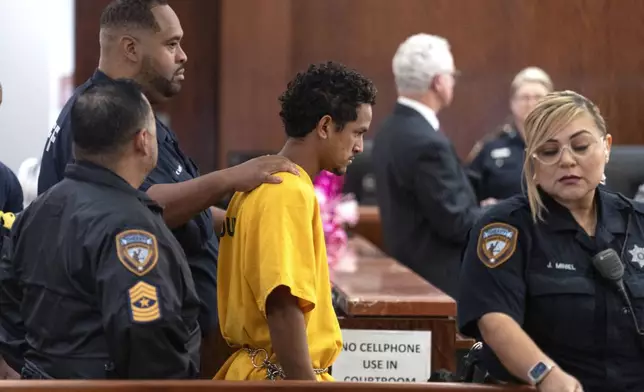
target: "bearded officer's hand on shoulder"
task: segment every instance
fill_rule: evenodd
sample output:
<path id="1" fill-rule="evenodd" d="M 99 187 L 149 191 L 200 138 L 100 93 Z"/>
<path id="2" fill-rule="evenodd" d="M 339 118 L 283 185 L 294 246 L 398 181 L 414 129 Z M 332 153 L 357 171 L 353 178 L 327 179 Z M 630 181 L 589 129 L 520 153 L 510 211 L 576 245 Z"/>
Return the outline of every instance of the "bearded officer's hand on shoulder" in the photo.
<path id="1" fill-rule="evenodd" d="M 296 165 L 285 157 L 277 155 L 268 155 L 255 158 L 233 167 L 229 169 L 234 172 L 233 179 L 233 190 L 240 192 L 247 192 L 252 190 L 263 183 L 269 183 L 276 184 L 281 183 L 282 179 L 273 174 L 284 172 L 288 172 L 299 176 L 299 171 Z"/>

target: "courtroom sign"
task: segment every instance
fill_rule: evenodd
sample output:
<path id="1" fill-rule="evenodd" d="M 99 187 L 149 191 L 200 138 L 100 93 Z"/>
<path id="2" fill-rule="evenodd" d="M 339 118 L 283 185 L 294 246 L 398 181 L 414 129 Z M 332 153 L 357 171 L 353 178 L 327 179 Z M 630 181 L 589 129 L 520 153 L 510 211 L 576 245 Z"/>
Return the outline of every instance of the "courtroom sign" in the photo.
<path id="1" fill-rule="evenodd" d="M 431 331 L 360 330 L 342 329 L 343 349 L 332 368 L 332 375 L 336 381 L 357 382 L 427 382 L 431 374 Z"/>

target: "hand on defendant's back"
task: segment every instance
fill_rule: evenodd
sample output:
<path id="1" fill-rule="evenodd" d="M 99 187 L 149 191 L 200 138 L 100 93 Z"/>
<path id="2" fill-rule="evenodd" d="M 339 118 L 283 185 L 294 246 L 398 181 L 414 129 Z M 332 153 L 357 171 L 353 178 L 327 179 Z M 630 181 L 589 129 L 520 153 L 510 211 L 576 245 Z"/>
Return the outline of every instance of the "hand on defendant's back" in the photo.
<path id="1" fill-rule="evenodd" d="M 231 168 L 230 170 L 234 171 L 233 179 L 234 183 L 233 187 L 235 191 L 243 192 L 247 192 L 252 190 L 263 183 L 269 183 L 276 184 L 281 183 L 281 179 L 273 174 L 281 172 L 289 172 L 295 175 L 299 175 L 299 171 L 296 165 L 285 157 L 274 155 L 269 155 L 258 157 Z"/>

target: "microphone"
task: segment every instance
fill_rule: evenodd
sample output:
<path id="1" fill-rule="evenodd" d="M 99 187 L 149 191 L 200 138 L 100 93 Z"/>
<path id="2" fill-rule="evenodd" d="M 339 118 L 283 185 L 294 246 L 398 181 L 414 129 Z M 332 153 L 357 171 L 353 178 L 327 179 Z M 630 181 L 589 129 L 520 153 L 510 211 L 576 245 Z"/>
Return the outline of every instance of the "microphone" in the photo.
<path id="1" fill-rule="evenodd" d="M 616 251 L 612 249 L 607 249 L 600 252 L 593 257 L 592 262 L 594 267 L 601 275 L 601 276 L 617 285 L 621 295 L 626 295 L 625 287 L 623 282 L 624 268 L 622 261 Z"/>
<path id="2" fill-rule="evenodd" d="M 620 295 L 626 304 L 628 310 L 631 315 L 637 332 L 640 336 L 644 336 L 644 332 L 640 328 L 629 296 L 623 281 L 624 270 L 624 266 L 619 256 L 615 250 L 611 249 L 607 249 L 600 252 L 593 257 L 592 262 L 594 267 L 600 274 L 604 278 L 614 283 L 616 286 Z"/>

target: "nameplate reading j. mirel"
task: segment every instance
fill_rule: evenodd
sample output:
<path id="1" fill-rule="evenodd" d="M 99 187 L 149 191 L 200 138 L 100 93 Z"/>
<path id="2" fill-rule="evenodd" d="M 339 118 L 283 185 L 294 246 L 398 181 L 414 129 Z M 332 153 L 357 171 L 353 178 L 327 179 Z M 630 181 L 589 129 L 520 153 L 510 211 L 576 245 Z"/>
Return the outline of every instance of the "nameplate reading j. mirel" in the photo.
<path id="1" fill-rule="evenodd" d="M 431 331 L 408 331 L 360 330 L 342 329 L 343 349 L 332 368 L 332 375 L 337 381 L 356 382 L 427 382 L 431 374 Z"/>

